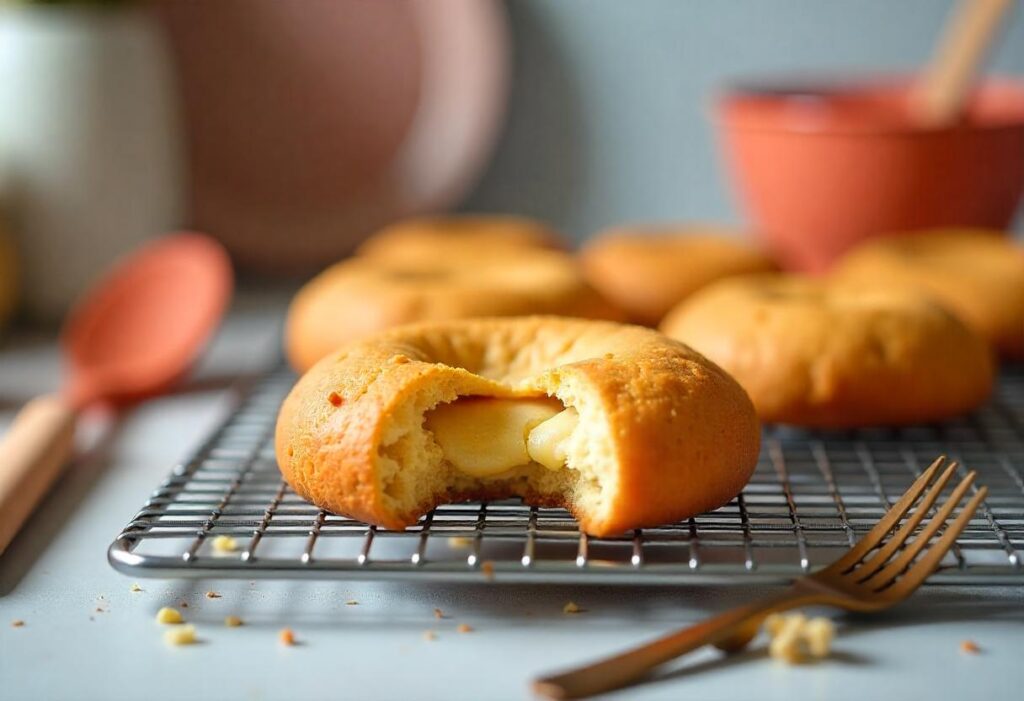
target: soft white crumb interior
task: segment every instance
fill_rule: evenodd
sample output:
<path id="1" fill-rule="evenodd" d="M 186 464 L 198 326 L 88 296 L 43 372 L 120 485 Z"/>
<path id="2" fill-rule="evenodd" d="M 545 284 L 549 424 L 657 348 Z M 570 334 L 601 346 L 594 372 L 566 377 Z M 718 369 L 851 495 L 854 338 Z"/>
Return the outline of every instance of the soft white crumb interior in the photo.
<path id="1" fill-rule="evenodd" d="M 608 505 L 608 496 L 615 481 L 614 455 L 607 417 L 601 407 L 586 401 L 568 382 L 560 382 L 556 376 L 525 390 L 520 387 L 513 390 L 520 396 L 529 391 L 529 397 L 554 397 L 565 407 L 572 407 L 579 413 L 579 420 L 566 442 L 566 464 L 563 469 L 553 470 L 533 461 L 487 477 L 474 476 L 455 468 L 446 458 L 442 449 L 424 422 L 428 412 L 440 404 L 460 400 L 456 391 L 424 391 L 391 414 L 383 428 L 378 455 L 377 474 L 380 480 L 381 492 L 389 507 L 400 513 L 420 512 L 424 505 L 455 496 L 481 493 L 520 496 L 536 495 L 563 500 L 590 514 L 601 514 Z"/>

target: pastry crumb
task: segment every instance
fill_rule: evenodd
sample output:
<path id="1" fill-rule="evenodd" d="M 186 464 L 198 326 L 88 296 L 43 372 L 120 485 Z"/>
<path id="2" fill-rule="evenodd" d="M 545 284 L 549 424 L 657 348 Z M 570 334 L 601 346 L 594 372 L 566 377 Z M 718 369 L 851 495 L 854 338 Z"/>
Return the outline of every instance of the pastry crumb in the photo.
<path id="1" fill-rule="evenodd" d="M 960 650 L 965 653 L 970 654 L 979 654 L 981 651 L 980 647 L 972 640 L 963 640 L 960 644 Z"/>
<path id="2" fill-rule="evenodd" d="M 493 562 L 489 560 L 483 562 L 481 566 L 481 570 L 486 580 L 493 580 L 495 576 L 495 570 Z"/>
<path id="3" fill-rule="evenodd" d="M 345 603 L 346 606 L 356 606 L 360 604 L 357 600 L 351 599 L 352 600 L 347 600 Z"/>
<path id="4" fill-rule="evenodd" d="M 228 553 L 235 552 L 238 548 L 238 544 L 235 538 L 227 535 L 219 535 L 213 539 L 212 544 L 213 550 L 218 553 Z"/>
<path id="5" fill-rule="evenodd" d="M 183 619 L 179 611 L 170 607 L 163 607 L 156 613 L 156 621 L 163 624 L 179 624 L 183 622 Z"/>
<path id="6" fill-rule="evenodd" d="M 473 542 L 472 538 L 461 536 L 452 536 L 447 539 L 447 542 L 450 548 L 457 549 L 467 549 L 471 547 Z"/>
<path id="7" fill-rule="evenodd" d="M 586 611 L 582 608 L 573 601 L 568 601 L 563 607 L 563 614 L 576 614 Z"/>
<path id="8" fill-rule="evenodd" d="M 459 633 L 469 633 L 475 630 L 469 625 L 464 623 L 457 626 L 456 631 Z"/>
<path id="9" fill-rule="evenodd" d="M 237 627 L 243 625 L 243 622 L 241 618 L 233 615 L 225 616 L 224 625 L 228 627 Z"/>
<path id="10" fill-rule="evenodd" d="M 433 641 L 437 639 L 436 633 L 432 630 L 428 630 L 423 633 L 423 639 L 426 641 Z"/>
<path id="11" fill-rule="evenodd" d="M 435 618 L 439 620 L 445 618 L 445 616 L 443 612 L 440 608 L 434 608 L 433 610 L 433 614 Z"/>
<path id="12" fill-rule="evenodd" d="M 769 653 L 771 657 L 789 664 L 799 664 L 812 659 L 820 659 L 828 656 L 835 633 L 834 625 L 829 618 L 817 617 L 809 620 L 801 613 L 790 615 L 773 614 L 765 619 L 763 626 L 770 636 Z"/>
<path id="13" fill-rule="evenodd" d="M 130 591 L 134 593 L 144 591 L 138 583 L 133 583 L 130 588 Z"/>
<path id="14" fill-rule="evenodd" d="M 294 646 L 296 643 L 294 632 L 289 628 L 285 628 L 280 631 L 278 637 L 280 644 L 287 646 Z"/>
<path id="15" fill-rule="evenodd" d="M 206 598 L 211 599 L 213 599 L 222 598 L 220 594 L 216 592 L 211 590 L 212 591 L 207 591 L 205 594 Z"/>
<path id="16" fill-rule="evenodd" d="M 15 628 L 25 627 L 25 621 L 20 619 L 16 619 L 11 622 L 11 626 Z"/>
<path id="17" fill-rule="evenodd" d="M 189 604 L 185 601 L 181 601 L 179 605 L 183 608 L 188 608 L 189 606 Z"/>
<path id="18" fill-rule="evenodd" d="M 184 645 L 189 645 L 196 642 L 196 633 L 194 625 L 189 624 L 176 627 L 164 633 L 164 639 L 166 643 L 177 646 Z"/>

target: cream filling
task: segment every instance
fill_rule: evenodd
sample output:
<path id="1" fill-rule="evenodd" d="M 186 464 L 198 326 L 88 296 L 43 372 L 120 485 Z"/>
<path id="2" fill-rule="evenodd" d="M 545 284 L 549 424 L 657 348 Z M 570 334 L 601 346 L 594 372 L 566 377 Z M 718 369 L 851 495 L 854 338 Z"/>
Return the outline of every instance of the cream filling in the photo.
<path id="1" fill-rule="evenodd" d="M 553 471 L 565 467 L 569 438 L 578 423 L 578 414 L 574 408 L 565 409 L 556 399 L 506 399 L 479 397 L 464 397 L 450 403 L 440 405 L 425 416 L 425 427 L 432 432 L 446 460 L 461 472 L 477 477 L 491 477 L 535 461 Z"/>

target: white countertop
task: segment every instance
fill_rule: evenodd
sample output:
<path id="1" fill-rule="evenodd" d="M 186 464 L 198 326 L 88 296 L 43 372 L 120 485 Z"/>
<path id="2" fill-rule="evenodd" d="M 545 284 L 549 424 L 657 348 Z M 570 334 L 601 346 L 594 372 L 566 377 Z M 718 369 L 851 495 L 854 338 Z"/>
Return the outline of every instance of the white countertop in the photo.
<path id="1" fill-rule="evenodd" d="M 90 417 L 83 433 L 94 445 L 78 460 L 0 560 L 0 696 L 7 699 L 264 699 L 363 698 L 386 699 L 529 699 L 528 681 L 535 675 L 603 655 L 685 625 L 763 592 L 750 587 L 718 588 L 533 587 L 490 584 L 447 586 L 390 583 L 137 580 L 143 591 L 131 592 L 132 580 L 114 571 L 106 562 L 107 546 L 171 467 L 204 437 L 229 408 L 232 377 L 268 366 L 276 356 L 276 337 L 282 304 L 263 300 L 239 305 L 193 381 L 181 391 L 130 410 L 105 429 L 102 417 Z M 1024 587 L 974 588 L 928 588 L 903 606 L 879 617 L 839 618 L 840 633 L 831 658 L 813 666 L 785 667 L 765 657 L 762 639 L 747 653 L 730 659 L 706 649 L 667 669 L 669 678 L 608 696 L 625 699 L 863 699 L 867 698 L 1008 699 L 1020 693 L 1024 640 Z M 0 347 L 0 427 L 7 425 L 22 400 L 57 386 L 58 357 L 53 342 L 22 339 Z M 185 618 L 197 626 L 200 645 L 169 648 L 153 615 L 159 607 L 184 602 Z M 300 644 L 288 649 L 277 642 L 279 629 L 292 627 Z M 977 642 L 982 654 L 966 655 L 958 647 L 965 638 Z M 221 623 L 228 613 L 242 617 L 244 626 L 230 629 Z M 565 616 L 561 607 L 571 599 L 587 611 Z M 472 633 L 456 633 L 459 623 L 472 625 Z M 426 630 L 437 632 L 436 640 L 424 640 Z M 436 621 L 435 607 L 447 616 Z"/>

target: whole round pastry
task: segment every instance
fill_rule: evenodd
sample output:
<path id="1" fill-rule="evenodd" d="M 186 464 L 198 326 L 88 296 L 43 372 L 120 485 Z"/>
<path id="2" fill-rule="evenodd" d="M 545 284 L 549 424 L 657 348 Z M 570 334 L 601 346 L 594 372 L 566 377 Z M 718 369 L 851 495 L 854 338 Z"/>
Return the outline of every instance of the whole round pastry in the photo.
<path id="1" fill-rule="evenodd" d="M 927 231 L 875 239 L 856 248 L 842 259 L 833 274 L 837 279 L 882 289 L 905 289 L 926 293 L 941 302 L 990 341 L 1004 357 L 1024 359 L 1024 249 L 1001 232 L 986 230 L 949 229 Z"/>
<path id="2" fill-rule="evenodd" d="M 298 494 L 327 510 L 392 529 L 408 527 L 436 505 L 463 500 L 520 497 L 531 505 L 568 507 L 584 531 L 598 537 L 679 520 L 726 503 L 740 491 L 754 470 L 759 450 L 759 423 L 749 398 L 728 374 L 689 348 L 650 329 L 613 323 L 549 317 L 459 320 L 402 326 L 349 345 L 326 357 L 301 378 L 283 404 L 276 427 L 276 454 L 283 476 Z"/>
<path id="3" fill-rule="evenodd" d="M 492 316 L 518 316 L 538 313 L 601 319 L 620 319 L 622 314 L 586 283 L 570 255 L 553 251 L 530 251 L 511 256 L 486 256 L 468 259 L 462 256 L 434 257 L 403 261 L 353 257 L 328 269 L 304 286 L 293 300 L 286 319 L 285 342 L 288 358 L 296 369 L 304 370 L 342 344 L 381 330 L 416 321 Z"/>
<path id="4" fill-rule="evenodd" d="M 970 411 L 986 400 L 993 385 L 994 363 L 988 343 L 939 304 L 920 294 L 831 286 L 819 281 L 780 275 L 764 275 L 722 281 L 703 290 L 668 315 L 661 328 L 668 335 L 690 345 L 732 374 L 750 395 L 762 420 L 811 427 L 852 427 L 870 425 L 900 425 L 944 419 Z"/>
<path id="5" fill-rule="evenodd" d="M 456 255 L 491 256 L 507 256 L 512 253 L 542 249 L 564 249 L 564 243 L 554 231 L 541 222 L 522 216 L 465 214 L 412 218 L 400 221 L 381 230 L 365 241 L 356 251 L 357 255 L 393 261 L 416 261 Z"/>
<path id="6" fill-rule="evenodd" d="M 710 227 L 628 227 L 613 229 L 598 235 L 582 248 L 580 258 L 587 279 L 611 301 L 623 309 L 634 322 L 654 326 L 677 304 L 698 290 L 715 281 L 731 276 L 776 270 L 776 266 L 766 255 L 738 237 Z"/>

